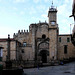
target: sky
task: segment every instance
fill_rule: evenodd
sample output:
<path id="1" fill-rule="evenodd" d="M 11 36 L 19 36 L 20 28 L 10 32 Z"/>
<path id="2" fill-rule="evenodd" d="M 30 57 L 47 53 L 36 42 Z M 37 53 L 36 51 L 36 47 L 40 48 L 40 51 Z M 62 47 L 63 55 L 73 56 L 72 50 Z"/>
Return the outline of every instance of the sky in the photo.
<path id="1" fill-rule="evenodd" d="M 48 14 L 49 6 L 50 8 L 52 4 L 52 0 L 0 0 L 0 38 L 7 38 L 9 33 L 10 35 L 10 37 L 13 38 L 13 34 L 18 32 L 18 30 L 29 30 L 29 25 L 33 23 L 38 23 L 39 21 L 44 22 L 45 22 L 45 19 L 48 23 Z M 69 18 L 69 17 L 72 13 L 72 1 L 74 0 L 53 0 L 53 4 L 56 9 L 57 7 L 58 12 L 57 13 L 57 21 L 59 28 L 59 34 L 68 34 L 72 33 L 72 29 L 74 25 L 73 22 L 74 24 L 73 18 Z"/>

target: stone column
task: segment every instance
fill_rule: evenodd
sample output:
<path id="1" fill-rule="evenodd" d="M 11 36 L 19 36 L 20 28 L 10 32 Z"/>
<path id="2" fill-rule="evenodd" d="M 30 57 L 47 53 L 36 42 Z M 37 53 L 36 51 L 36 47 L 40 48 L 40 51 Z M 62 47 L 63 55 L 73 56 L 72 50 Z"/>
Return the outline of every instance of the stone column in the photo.
<path id="1" fill-rule="evenodd" d="M 8 37 L 7 44 L 8 42 L 7 47 L 7 60 L 10 61 L 10 35 L 8 35 Z"/>
<path id="2" fill-rule="evenodd" d="M 34 57 L 36 56 L 35 53 L 35 37 L 36 31 L 35 33 L 36 30 L 35 25 L 32 25 L 32 49 L 33 55 L 33 59 L 37 59 Z"/>
<path id="3" fill-rule="evenodd" d="M 6 63 L 6 67 L 7 69 L 11 69 L 12 67 L 12 62 L 10 60 L 10 43 L 11 39 L 10 41 L 10 35 L 8 35 L 7 46 L 8 46 L 7 51 L 7 59 L 5 63 Z"/>

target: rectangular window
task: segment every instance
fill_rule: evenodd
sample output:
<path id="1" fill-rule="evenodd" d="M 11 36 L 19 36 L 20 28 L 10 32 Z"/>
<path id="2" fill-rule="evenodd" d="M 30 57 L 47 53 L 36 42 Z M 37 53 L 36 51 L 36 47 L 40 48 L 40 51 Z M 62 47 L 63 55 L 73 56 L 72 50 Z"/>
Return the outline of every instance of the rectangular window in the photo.
<path id="1" fill-rule="evenodd" d="M 0 58 L 1 56 L 1 48 L 0 50 Z"/>
<path id="2" fill-rule="evenodd" d="M 67 38 L 67 42 L 70 42 L 70 38 Z"/>
<path id="3" fill-rule="evenodd" d="M 2 49 L 0 47 L 0 61 L 2 61 Z"/>
<path id="4" fill-rule="evenodd" d="M 67 54 L 67 45 L 64 45 L 64 54 Z"/>
<path id="5" fill-rule="evenodd" d="M 59 42 L 61 42 L 61 37 L 59 37 Z"/>
<path id="6" fill-rule="evenodd" d="M 53 21 L 52 20 L 51 25 L 55 25 L 55 21 Z"/>
<path id="7" fill-rule="evenodd" d="M 21 52 L 24 53 L 24 49 L 23 48 Z"/>

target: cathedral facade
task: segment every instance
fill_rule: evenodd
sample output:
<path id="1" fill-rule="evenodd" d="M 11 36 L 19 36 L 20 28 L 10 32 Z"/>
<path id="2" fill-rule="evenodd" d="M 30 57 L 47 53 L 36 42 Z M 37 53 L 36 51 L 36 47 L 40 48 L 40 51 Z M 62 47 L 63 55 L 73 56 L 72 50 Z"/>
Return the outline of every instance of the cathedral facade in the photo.
<path id="1" fill-rule="evenodd" d="M 44 63 L 48 63 L 52 60 L 60 60 L 72 58 L 75 58 L 75 48 L 72 43 L 71 40 L 71 34 L 64 34 L 60 35 L 59 32 L 59 28 L 57 22 L 57 9 L 52 5 L 50 9 L 49 7 L 48 16 L 48 21 L 49 19 L 48 23 L 46 22 L 42 22 L 38 21 L 40 22 L 35 24 L 30 24 L 29 28 L 29 32 L 28 30 L 26 31 L 27 30 L 22 30 L 20 31 L 19 29 L 18 33 L 14 33 L 12 40 L 10 37 L 11 42 L 10 40 L 10 60 L 21 60 L 34 61 L 38 61 Z M 6 39 L 0 39 L 0 56 L 2 60 L 2 61 L 6 61 L 6 60 L 8 56 L 8 40 Z"/>

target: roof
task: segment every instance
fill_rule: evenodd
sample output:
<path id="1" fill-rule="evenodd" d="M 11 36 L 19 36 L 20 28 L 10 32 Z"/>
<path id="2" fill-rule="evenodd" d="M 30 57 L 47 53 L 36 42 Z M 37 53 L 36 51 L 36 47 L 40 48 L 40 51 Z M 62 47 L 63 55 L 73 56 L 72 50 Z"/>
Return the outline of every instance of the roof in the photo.
<path id="1" fill-rule="evenodd" d="M 49 26 L 47 22 L 40 22 L 38 23 L 29 25 L 32 26 L 38 26 L 45 25 Z"/>
<path id="2" fill-rule="evenodd" d="M 73 34 L 59 34 L 59 36 L 71 36 Z"/>
<path id="3" fill-rule="evenodd" d="M 44 22 L 37 23 L 37 27 L 39 25 L 45 25 L 49 26 L 48 23 Z"/>
<path id="4" fill-rule="evenodd" d="M 53 0 L 52 3 L 51 8 L 49 8 L 49 11 L 53 11 L 57 12 L 57 10 L 53 5 Z"/>
<path id="5" fill-rule="evenodd" d="M 50 8 L 49 11 L 52 11 L 57 12 L 57 9 L 55 8 Z"/>
<path id="6" fill-rule="evenodd" d="M 4 38 L 0 39 L 0 42 L 6 42 L 8 39 L 7 38 L 3 39 Z M 9 39 L 12 41 L 14 41 L 14 39 L 12 38 Z"/>

